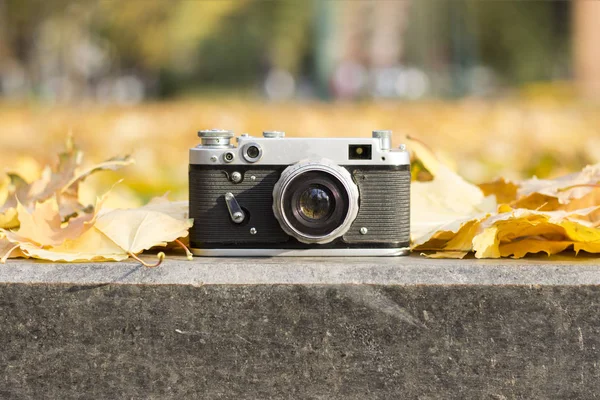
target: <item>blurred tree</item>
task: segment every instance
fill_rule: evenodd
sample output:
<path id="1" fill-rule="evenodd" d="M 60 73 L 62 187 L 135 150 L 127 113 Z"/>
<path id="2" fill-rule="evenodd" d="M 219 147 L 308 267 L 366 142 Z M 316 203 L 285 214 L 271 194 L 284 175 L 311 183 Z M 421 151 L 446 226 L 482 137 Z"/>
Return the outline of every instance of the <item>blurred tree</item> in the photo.
<path id="1" fill-rule="evenodd" d="M 301 2 L 268 2 L 245 0 L 196 1 L 174 0 L 168 2 L 157 0 L 133 0 L 125 3 L 113 2 L 102 2 L 95 29 L 114 45 L 119 67 L 123 69 L 132 69 L 160 78 L 158 92 L 166 95 L 172 93 L 182 86 L 189 88 L 205 85 L 236 85 L 255 82 L 265 67 L 271 65 L 296 73 L 301 69 L 302 60 L 310 46 L 310 20 L 312 8 Z"/>
<path id="2" fill-rule="evenodd" d="M 220 20 L 229 13 L 244 6 L 246 1 L 232 1 L 228 0 L 212 1 L 196 1 L 174 0 L 167 2 L 160 0 L 129 0 L 125 2 L 104 1 L 99 3 L 101 8 L 96 23 L 96 29 L 114 45 L 119 56 L 119 61 L 123 67 L 140 68 L 156 72 L 165 66 L 184 69 L 189 68 L 190 55 L 197 43 L 213 32 Z"/>
<path id="3" fill-rule="evenodd" d="M 39 0 L 22 1 L 18 0 L 3 0 L 0 17 L 4 19 L 6 25 L 0 28 L 0 47 L 4 48 L 0 62 L 0 71 L 6 76 L 22 76 L 23 84 L 29 90 L 39 90 L 42 83 L 44 72 L 39 62 L 46 55 L 43 41 L 49 33 L 47 30 L 49 21 L 63 20 L 64 24 L 57 24 L 68 33 L 63 36 L 58 35 L 58 31 L 52 32 L 57 40 L 63 43 L 71 39 L 69 29 L 76 26 L 83 26 L 83 21 L 69 11 L 78 7 L 85 8 L 94 3 L 90 0 L 83 0 L 75 4 L 67 0 L 58 0 L 50 2 Z M 63 54 L 53 54 L 59 58 L 64 55 L 64 48 L 60 47 L 53 50 L 61 51 Z M 66 57 L 62 57 L 61 61 L 66 62 L 67 69 L 71 60 Z"/>
<path id="4" fill-rule="evenodd" d="M 533 81 L 568 78 L 569 68 L 569 2 L 543 2 L 459 0 L 449 2 L 440 2 L 436 0 L 413 1 L 406 38 L 406 62 L 421 66 L 431 74 L 438 93 L 464 95 L 467 88 L 465 80 L 470 68 L 482 65 L 491 68 L 505 85 L 517 85 Z"/>
<path id="5" fill-rule="evenodd" d="M 519 84 L 539 80 L 548 80 L 557 78 L 558 74 L 567 70 L 565 65 L 568 61 L 568 38 L 561 29 L 568 24 L 567 8 L 569 4 L 558 4 L 554 2 L 482 2 L 478 0 L 468 0 L 472 20 L 477 21 L 476 31 L 470 33 L 477 35 L 479 39 L 481 61 L 485 64 L 491 65 L 510 83 L 515 83 Z M 556 16 L 555 12 L 556 8 L 565 9 L 562 18 Z"/>
<path id="6" fill-rule="evenodd" d="M 314 10 L 314 3 L 297 1 L 285 1 L 281 2 L 277 2 L 274 6 L 272 18 L 270 24 L 272 29 L 269 36 L 270 60 L 273 65 L 291 72 L 297 75 L 302 65 L 302 59 L 311 48 L 313 44 L 311 39 L 312 17 Z"/>

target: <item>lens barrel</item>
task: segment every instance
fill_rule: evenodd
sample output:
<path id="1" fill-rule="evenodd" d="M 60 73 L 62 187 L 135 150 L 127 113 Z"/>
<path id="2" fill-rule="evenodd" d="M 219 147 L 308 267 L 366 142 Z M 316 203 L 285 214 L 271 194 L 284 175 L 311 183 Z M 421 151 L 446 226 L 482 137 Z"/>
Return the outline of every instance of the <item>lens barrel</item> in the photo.
<path id="1" fill-rule="evenodd" d="M 284 231 L 303 243 L 318 244 L 328 243 L 341 236 L 348 231 L 358 212 L 358 189 L 348 171 L 328 160 L 304 161 L 288 167 L 282 174 L 273 191 L 273 207 L 274 213 Z"/>

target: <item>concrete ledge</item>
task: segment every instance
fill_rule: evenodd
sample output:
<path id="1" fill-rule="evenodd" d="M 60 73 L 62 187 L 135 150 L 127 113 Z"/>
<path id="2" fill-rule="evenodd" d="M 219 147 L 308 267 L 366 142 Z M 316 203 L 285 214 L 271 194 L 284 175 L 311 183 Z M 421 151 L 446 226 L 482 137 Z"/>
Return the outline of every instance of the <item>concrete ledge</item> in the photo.
<path id="1" fill-rule="evenodd" d="M 345 258 L 198 258 L 188 262 L 184 257 L 170 257 L 157 269 L 148 269 L 133 261 L 118 263 L 106 263 L 57 264 L 27 260 L 9 260 L 7 264 L 0 264 L 0 283 L 87 284 L 198 285 L 236 285 L 311 284 L 433 285 L 600 285 L 600 260 L 592 257 L 543 257 L 520 260 L 505 259 L 499 260 L 434 260 L 416 256 L 409 257 Z M 151 257 L 146 257 L 151 263 L 155 260 Z"/>
<path id="2" fill-rule="evenodd" d="M 596 259 L 542 258 L 523 261 L 431 260 L 414 257 L 397 258 L 307 259 L 172 259 L 156 270 L 142 268 L 133 263 L 55 264 L 16 260 L 0 266 L 0 398 L 118 399 L 212 398 L 233 399 L 309 399 L 594 398 L 600 393 L 600 265 Z"/>

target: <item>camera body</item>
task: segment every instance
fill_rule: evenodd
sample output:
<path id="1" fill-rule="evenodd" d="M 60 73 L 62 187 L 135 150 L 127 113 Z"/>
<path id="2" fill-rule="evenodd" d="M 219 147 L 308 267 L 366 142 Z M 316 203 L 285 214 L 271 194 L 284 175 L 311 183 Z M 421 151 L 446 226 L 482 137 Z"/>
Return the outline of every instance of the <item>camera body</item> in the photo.
<path id="1" fill-rule="evenodd" d="M 374 131 L 371 138 L 286 138 L 283 132 L 264 132 L 262 137 L 254 137 L 244 134 L 237 138 L 237 147 L 232 144 L 233 132 L 221 130 L 199 131 L 202 143 L 190 150 L 189 181 L 189 212 L 195 223 L 190 232 L 190 246 L 194 255 L 209 256 L 390 256 L 407 254 L 409 248 L 410 226 L 410 158 L 404 146 L 391 149 L 391 131 Z"/>

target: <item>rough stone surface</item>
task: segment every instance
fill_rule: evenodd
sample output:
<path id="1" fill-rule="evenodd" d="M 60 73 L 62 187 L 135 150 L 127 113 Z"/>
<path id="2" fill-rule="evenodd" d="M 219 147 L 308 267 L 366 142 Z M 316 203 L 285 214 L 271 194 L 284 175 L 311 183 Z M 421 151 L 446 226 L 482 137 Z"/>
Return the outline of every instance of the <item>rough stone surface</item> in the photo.
<path id="1" fill-rule="evenodd" d="M 600 266 L 595 259 L 533 259 L 525 261 L 432 260 L 409 258 L 318 259 L 197 259 L 191 262 L 176 259 L 155 270 L 139 268 L 133 263 L 67 265 L 16 261 L 0 266 L 0 398 L 113 399 L 166 399 L 170 398 L 239 399 L 445 399 L 597 398 L 600 394 Z"/>

